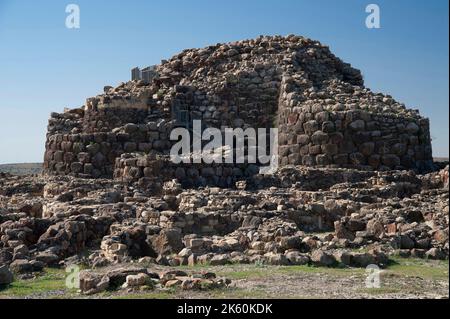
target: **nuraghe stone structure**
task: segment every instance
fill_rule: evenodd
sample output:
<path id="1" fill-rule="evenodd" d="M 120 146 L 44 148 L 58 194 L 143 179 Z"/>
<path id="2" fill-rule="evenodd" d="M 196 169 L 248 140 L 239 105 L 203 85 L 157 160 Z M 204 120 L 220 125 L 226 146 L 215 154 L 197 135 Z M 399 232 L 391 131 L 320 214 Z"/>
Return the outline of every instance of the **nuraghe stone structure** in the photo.
<path id="1" fill-rule="evenodd" d="M 104 94 L 88 99 L 83 107 L 53 114 L 49 122 L 45 159 L 45 175 L 16 176 L 0 173 L 0 270 L 4 275 L 0 285 L 10 284 L 14 277 L 28 279 L 47 267 L 65 267 L 76 264 L 90 267 L 80 273 L 80 291 L 86 295 L 122 289 L 121 293 L 166 288 L 186 290 L 227 286 L 226 280 L 216 279 L 204 267 L 205 280 L 177 269 L 175 278 L 173 267 L 202 265 L 210 267 L 232 264 L 297 265 L 365 268 L 369 265 L 388 267 L 390 256 L 447 260 L 449 250 L 449 168 L 447 163 L 433 163 L 428 120 L 387 96 L 373 93 L 363 85 L 361 73 L 337 58 L 321 43 L 296 36 L 267 37 L 185 51 L 156 67 L 151 79 L 131 81 L 114 88 L 105 86 Z M 174 127 L 191 127 L 198 118 L 207 127 L 260 128 L 277 126 L 279 130 L 279 169 L 272 175 L 259 174 L 258 164 L 176 164 L 169 160 L 170 133 Z M 436 298 L 436 291 L 448 298 L 446 283 L 433 281 L 419 286 L 407 296 L 416 297 L 426 286 L 433 292 L 422 296 Z M 415 278 L 400 277 L 398 281 L 415 284 Z M 319 290 L 318 298 L 327 290 L 328 286 Z M 280 276 L 269 278 L 271 285 Z"/>
<path id="2" fill-rule="evenodd" d="M 428 119 L 421 117 L 417 110 L 411 110 L 387 95 L 373 93 L 365 87 L 361 73 L 332 54 L 327 46 L 303 37 L 291 35 L 286 37 L 276 36 L 264 36 L 255 39 L 186 50 L 155 67 L 157 75 L 150 83 L 141 80 L 121 84 L 117 87 L 104 87 L 104 94 L 88 99 L 82 108 L 69 110 L 61 114 L 53 113 L 49 122 L 45 158 L 45 172 L 49 174 L 69 174 L 81 177 L 102 177 L 126 180 L 154 179 L 163 176 L 196 183 L 207 180 L 226 187 L 237 178 L 251 174 L 255 171 L 252 167 L 224 167 L 224 165 L 178 166 L 168 163 L 167 156 L 173 142 L 168 139 L 173 127 L 191 127 L 193 120 L 200 119 L 205 127 L 261 128 L 277 126 L 279 130 L 279 145 L 280 165 L 322 166 L 379 170 L 400 169 L 428 170 L 433 163 Z"/>

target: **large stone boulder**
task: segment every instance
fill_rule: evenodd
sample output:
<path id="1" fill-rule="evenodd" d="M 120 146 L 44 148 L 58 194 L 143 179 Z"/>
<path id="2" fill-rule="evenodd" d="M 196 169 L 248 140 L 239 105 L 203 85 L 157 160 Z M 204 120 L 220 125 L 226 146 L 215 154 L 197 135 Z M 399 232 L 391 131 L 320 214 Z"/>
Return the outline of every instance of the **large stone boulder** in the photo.
<path id="1" fill-rule="evenodd" d="M 1 266 L 0 267 L 0 286 L 8 285 L 12 283 L 14 279 L 13 273 L 10 270 L 7 265 L 3 265 Z"/>
<path id="2" fill-rule="evenodd" d="M 160 255 L 175 254 L 181 251 L 184 246 L 182 240 L 182 234 L 180 229 L 174 228 L 170 228 L 168 229 L 163 229 L 160 234 L 152 237 L 151 240 L 151 244 L 154 250 Z"/>

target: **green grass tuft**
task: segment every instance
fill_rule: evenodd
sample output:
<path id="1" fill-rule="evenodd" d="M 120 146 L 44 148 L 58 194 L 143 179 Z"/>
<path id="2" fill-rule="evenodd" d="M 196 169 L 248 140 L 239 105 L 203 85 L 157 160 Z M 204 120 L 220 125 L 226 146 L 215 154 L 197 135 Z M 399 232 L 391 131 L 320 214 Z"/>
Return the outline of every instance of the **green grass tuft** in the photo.
<path id="1" fill-rule="evenodd" d="M 46 269 L 46 271 L 41 274 L 38 274 L 36 278 L 28 280 L 24 280 L 20 279 L 15 281 L 7 287 L 3 288 L 0 292 L 0 297 L 19 297 L 35 296 L 39 297 L 39 295 L 45 296 L 57 292 L 60 294 L 65 294 L 69 292 L 65 284 L 65 274 L 64 270 L 54 269 Z"/>

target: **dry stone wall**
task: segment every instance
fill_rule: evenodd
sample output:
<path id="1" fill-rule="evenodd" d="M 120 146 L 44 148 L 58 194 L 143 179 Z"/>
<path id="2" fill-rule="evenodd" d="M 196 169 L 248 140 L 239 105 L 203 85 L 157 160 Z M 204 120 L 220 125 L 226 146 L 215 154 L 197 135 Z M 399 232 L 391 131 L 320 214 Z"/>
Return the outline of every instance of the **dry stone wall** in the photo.
<path id="1" fill-rule="evenodd" d="M 135 182 L 139 181 L 142 184 L 154 185 L 156 187 L 161 186 L 161 182 L 177 179 L 183 187 L 214 186 L 230 187 L 235 185 L 237 181 L 256 175 L 259 171 L 258 166 L 251 164 L 217 164 L 219 163 L 206 164 L 200 163 L 176 164 L 171 161 L 169 156 L 156 156 L 154 153 L 149 155 L 131 154 L 124 154 L 119 158 L 116 159 L 114 178 L 126 182 Z"/>
<path id="2" fill-rule="evenodd" d="M 87 99 L 84 107 L 50 115 L 44 164 L 46 174 L 69 174 L 84 177 L 121 177 L 129 175 L 120 159 L 123 154 L 138 153 L 143 156 L 152 152 L 166 157 L 172 145 L 168 135 L 173 127 L 192 127 L 193 120 L 202 120 L 203 127 L 266 128 L 277 126 L 280 132 L 279 141 L 280 165 L 297 164 L 311 166 L 349 167 L 363 169 L 414 169 L 425 172 L 432 164 L 432 153 L 428 120 L 420 116 L 417 110 L 408 109 L 388 95 L 376 94 L 364 86 L 361 72 L 333 55 L 327 47 L 316 41 L 293 35 L 285 37 L 270 36 L 224 44 L 219 44 L 201 49 L 188 49 L 155 67 L 156 75 L 149 83 L 141 80 L 124 83 L 115 88 L 106 86 L 102 95 Z M 219 183 L 224 184 L 220 176 Z"/>
<path id="3" fill-rule="evenodd" d="M 313 91 L 311 95 L 307 88 L 307 82 L 300 77 L 292 76 L 284 76 L 282 86 L 285 91 L 281 94 L 279 116 L 280 140 L 280 165 L 290 164 L 312 166 L 329 166 L 378 170 L 387 169 L 416 169 L 422 171 L 432 168 L 432 152 L 429 131 L 429 121 L 414 114 L 396 113 L 391 108 L 395 103 L 392 98 L 381 95 L 374 95 L 367 90 L 352 86 L 347 86 L 347 90 L 342 93 L 336 82 L 327 83 L 319 96 Z"/>
<path id="4" fill-rule="evenodd" d="M 171 145 L 168 141 L 168 135 L 173 124 L 163 119 L 153 122 L 149 122 L 146 124 L 140 124 L 128 123 L 109 132 L 81 133 L 72 134 L 68 133 L 51 135 L 47 138 L 44 168 L 47 173 L 66 174 L 71 174 L 82 177 L 112 177 L 116 161 L 124 153 L 138 152 L 147 153 L 153 150 L 163 153 L 169 151 Z"/>

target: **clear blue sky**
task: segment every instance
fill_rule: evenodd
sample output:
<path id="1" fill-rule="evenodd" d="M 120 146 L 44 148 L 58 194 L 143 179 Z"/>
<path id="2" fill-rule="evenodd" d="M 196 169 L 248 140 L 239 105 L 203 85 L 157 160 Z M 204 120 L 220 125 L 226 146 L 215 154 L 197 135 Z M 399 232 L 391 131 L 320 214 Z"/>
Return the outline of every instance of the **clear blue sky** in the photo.
<path id="1" fill-rule="evenodd" d="M 64 107 L 77 107 L 83 105 L 86 98 L 101 93 L 104 85 L 114 85 L 129 80 L 131 67 L 156 64 L 186 48 L 201 47 L 212 44 L 256 37 L 261 34 L 274 35 L 299 34 L 318 40 L 330 46 L 331 50 L 345 61 L 362 70 L 366 83 L 373 91 L 387 93 L 410 107 L 420 108 L 421 114 L 431 118 L 434 156 L 449 156 L 449 83 L 448 0 L 398 0 L 392 1 L 364 0 L 228 0 L 224 1 L 204 0 L 155 1 L 119 0 L 40 0 L 0 0 L 0 163 L 29 162 L 41 162 L 43 157 L 47 121 L 51 111 L 62 111 Z M 379 4 L 381 11 L 381 29 L 366 29 L 365 24 L 365 6 L 371 3 Z M 77 3 L 81 10 L 81 28 L 77 30 L 65 28 L 66 4 Z"/>

